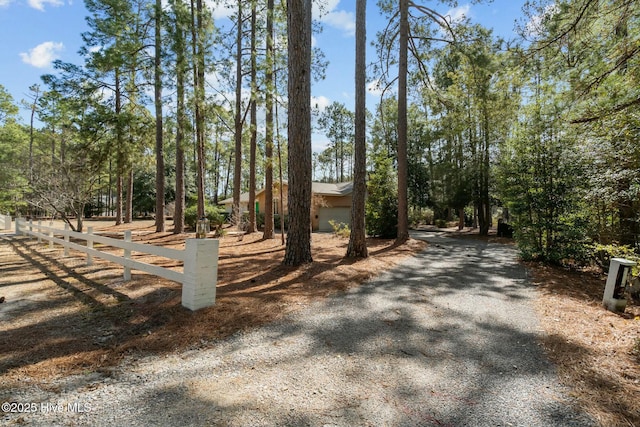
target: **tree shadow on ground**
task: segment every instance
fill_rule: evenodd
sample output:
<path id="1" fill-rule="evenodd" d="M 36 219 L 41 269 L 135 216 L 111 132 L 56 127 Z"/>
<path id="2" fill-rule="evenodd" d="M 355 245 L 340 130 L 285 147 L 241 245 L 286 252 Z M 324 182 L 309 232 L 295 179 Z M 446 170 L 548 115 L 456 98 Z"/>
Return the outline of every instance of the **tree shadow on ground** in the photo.
<path id="1" fill-rule="evenodd" d="M 34 240 L 16 237 L 9 242 L 3 238 L 1 243 L 9 246 L 21 260 L 19 265 L 31 267 L 40 279 L 14 280 L 13 276 L 6 286 L 16 286 L 36 280 L 50 280 L 52 284 L 37 298 L 24 294 L 20 301 L 10 300 L 1 307 L 3 316 L 8 318 L 7 327 L 0 338 L 0 374 L 17 379 L 26 374 L 38 379 L 90 370 L 107 373 L 126 356 L 149 354 L 162 354 L 181 349 L 205 347 L 238 331 L 255 327 L 281 317 L 307 304 L 311 301 L 364 280 L 372 274 L 369 268 L 361 267 L 367 273 L 333 271 L 356 264 L 329 253 L 317 253 L 320 261 L 294 269 L 281 267 L 282 246 L 274 244 L 275 250 L 265 250 L 264 246 L 247 241 L 242 246 L 252 249 L 221 260 L 216 305 L 193 313 L 182 307 L 180 301 L 181 285 L 134 271 L 132 282 L 121 281 L 121 269 L 116 269 L 114 274 L 105 275 L 101 270 L 114 268 L 111 264 L 96 259 L 96 265 L 88 268 L 80 261 L 60 256 L 61 250 L 45 250 Z M 372 240 L 372 246 L 382 249 L 389 242 Z"/>

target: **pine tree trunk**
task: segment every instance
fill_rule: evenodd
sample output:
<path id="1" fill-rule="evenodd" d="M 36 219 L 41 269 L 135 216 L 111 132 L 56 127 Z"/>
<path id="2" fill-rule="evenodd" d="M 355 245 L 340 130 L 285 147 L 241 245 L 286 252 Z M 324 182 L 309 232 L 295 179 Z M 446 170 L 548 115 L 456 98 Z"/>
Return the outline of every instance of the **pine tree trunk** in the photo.
<path id="1" fill-rule="evenodd" d="M 356 0 L 356 41 L 355 88 L 355 139 L 354 143 L 355 155 L 354 180 L 352 197 L 351 220 L 351 232 L 346 257 L 367 257 L 368 253 L 366 244 L 365 223 L 366 172 L 366 39 L 366 0 Z"/>
<path id="2" fill-rule="evenodd" d="M 176 160 L 175 207 L 173 217 L 174 228 L 172 233 L 177 234 L 184 232 L 185 192 L 185 154 L 183 145 L 184 143 L 184 130 L 186 129 L 185 106 L 185 57 L 184 52 L 185 46 L 183 29 L 179 27 L 176 30 L 176 75 L 177 107 L 176 146 Z M 176 17 L 179 13 L 176 9 Z"/>
<path id="3" fill-rule="evenodd" d="M 127 195 L 126 200 L 125 214 L 124 223 L 133 223 L 133 204 L 134 182 L 134 175 L 133 166 L 130 166 L 129 168 L 127 180 L 126 182 L 127 186 L 126 195 Z"/>
<path id="4" fill-rule="evenodd" d="M 203 34 L 203 9 L 202 0 L 197 0 L 194 7 L 194 0 L 191 0 L 191 14 L 193 67 L 195 108 L 196 148 L 196 177 L 197 199 L 197 216 L 202 217 L 205 213 L 205 197 L 204 184 L 205 162 L 204 141 L 205 143 L 204 114 L 204 44 L 202 40 Z"/>
<path id="5" fill-rule="evenodd" d="M 311 88 L 311 0 L 296 1 L 287 0 L 288 43 L 288 83 L 289 113 L 288 128 L 289 156 L 289 194 L 288 198 L 289 214 L 289 228 L 283 264 L 294 266 L 312 262 L 311 247 L 311 156 L 311 110 L 310 106 Z"/>
<path id="6" fill-rule="evenodd" d="M 156 0 L 155 7 L 155 47 L 154 70 L 154 99 L 156 120 L 155 121 L 155 146 L 156 168 L 155 186 L 156 194 L 155 220 L 156 232 L 165 232 L 165 226 L 164 214 L 165 196 L 164 173 L 165 175 L 163 136 L 162 90 L 162 48 L 161 44 L 162 8 L 161 0 Z"/>
<path id="7" fill-rule="evenodd" d="M 250 155 L 249 188 L 249 215 L 247 229 L 247 233 L 252 233 L 256 231 L 256 214 L 255 203 L 256 199 L 255 195 L 256 191 L 256 162 L 257 140 L 257 96 L 256 43 L 256 1 L 252 0 L 251 21 L 251 77 L 251 107 L 250 130 L 251 134 L 250 141 Z"/>
<path id="8" fill-rule="evenodd" d="M 116 207 L 116 225 L 122 224 L 123 220 L 122 216 L 123 210 L 123 186 L 125 167 L 125 163 L 124 146 L 122 126 L 119 119 L 116 121 L 116 134 L 117 156 L 116 168 L 117 178 Z M 115 112 L 117 119 L 121 115 L 122 105 L 120 86 L 120 81 L 119 70 L 115 69 Z"/>
<path id="9" fill-rule="evenodd" d="M 273 72 L 273 57 L 274 53 L 273 32 L 273 24 L 274 0 L 267 0 L 267 22 L 266 27 L 267 35 L 266 58 L 267 68 L 265 74 L 265 83 L 266 87 L 265 96 L 266 120 L 265 139 L 265 215 L 263 239 L 274 239 L 273 195 L 273 140 L 274 136 L 273 127 L 273 93 L 274 89 Z"/>
<path id="10" fill-rule="evenodd" d="M 398 94 L 398 140 L 397 144 L 398 194 L 398 225 L 396 243 L 403 243 L 409 238 L 408 221 L 408 182 L 407 135 L 408 131 L 407 118 L 407 86 L 408 64 L 408 6 L 409 0 L 400 0 L 400 30 Z"/>
<path id="11" fill-rule="evenodd" d="M 233 187 L 233 197 L 232 220 L 239 229 L 241 227 L 242 219 L 242 210 L 240 205 L 241 189 L 242 144 L 242 131 L 243 125 L 241 112 L 242 90 L 242 1 L 238 0 L 237 32 L 236 73 L 236 90 L 235 121 L 235 161 Z"/>

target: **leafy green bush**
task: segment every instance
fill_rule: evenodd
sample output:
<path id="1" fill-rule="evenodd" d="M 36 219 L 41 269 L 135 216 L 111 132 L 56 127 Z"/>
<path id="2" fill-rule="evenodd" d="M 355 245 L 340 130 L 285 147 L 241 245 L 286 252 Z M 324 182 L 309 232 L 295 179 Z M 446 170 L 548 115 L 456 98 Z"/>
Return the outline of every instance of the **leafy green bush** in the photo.
<path id="1" fill-rule="evenodd" d="M 411 227 L 416 227 L 422 224 L 431 224 L 433 220 L 433 210 L 428 208 L 425 209 L 415 208 L 410 210 L 409 215 L 409 222 Z"/>
<path id="2" fill-rule="evenodd" d="M 288 229 L 289 225 L 289 217 L 288 215 L 284 215 L 282 220 L 281 218 L 283 217 L 279 214 L 275 214 L 274 217 L 274 228 L 277 229 L 282 229 L 281 222 L 284 221 L 284 225 L 285 229 Z"/>
<path id="3" fill-rule="evenodd" d="M 436 219 L 435 221 L 435 225 L 439 228 L 446 228 L 447 226 L 447 221 L 444 219 Z"/>
<path id="4" fill-rule="evenodd" d="M 225 221 L 225 216 L 221 209 L 217 207 L 211 206 L 205 206 L 205 214 L 210 223 L 210 227 L 213 231 L 221 228 Z M 185 223 L 190 229 L 195 230 L 197 221 L 199 219 L 197 215 L 197 206 L 190 206 L 185 211 Z"/>
<path id="5" fill-rule="evenodd" d="M 340 222 L 339 223 L 334 220 L 329 220 L 329 223 L 331 226 L 335 235 L 342 238 L 349 238 L 350 236 L 351 231 L 348 225 L 344 223 Z"/>
<path id="6" fill-rule="evenodd" d="M 624 258 L 637 263 L 635 267 L 633 267 L 632 272 L 636 277 L 639 273 L 640 256 L 629 246 L 624 246 L 613 244 L 604 245 L 600 244 L 594 244 L 591 248 L 594 262 L 605 271 L 608 271 L 611 258 Z"/>
<path id="7" fill-rule="evenodd" d="M 365 217 L 366 231 L 368 235 L 384 238 L 393 238 L 397 237 L 397 219 L 398 215 L 397 198 L 397 188 L 395 175 L 392 166 L 392 159 L 388 158 L 376 158 L 375 170 L 370 175 L 368 186 L 368 195 L 365 208 Z"/>

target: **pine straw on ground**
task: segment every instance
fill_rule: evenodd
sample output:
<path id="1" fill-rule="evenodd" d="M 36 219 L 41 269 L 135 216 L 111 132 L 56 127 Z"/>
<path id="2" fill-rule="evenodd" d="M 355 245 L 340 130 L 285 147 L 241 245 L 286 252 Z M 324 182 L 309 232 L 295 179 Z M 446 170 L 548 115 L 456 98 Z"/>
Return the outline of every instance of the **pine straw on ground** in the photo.
<path id="1" fill-rule="evenodd" d="M 95 371 L 110 374 L 124 358 L 206 347 L 229 335 L 273 321 L 328 295 L 362 283 L 423 249 L 426 244 L 415 239 L 397 247 L 391 240 L 367 239 L 370 257 L 364 260 L 343 259 L 348 241 L 328 234 L 312 234 L 312 249 L 314 262 L 297 268 L 282 266 L 284 247 L 279 239 L 261 240 L 262 233 L 253 233 L 242 238 L 229 236 L 220 239 L 217 296 L 215 306 L 192 312 L 181 306 L 181 284 L 133 270 L 132 281 L 122 280 L 122 267 L 96 259 L 93 267 L 86 266 L 84 254 L 71 252 L 71 257 L 65 257 L 61 249 L 49 249 L 48 244 L 25 238 L 0 239 L 0 293 L 7 298 L 0 308 L 0 385 L 17 387 L 22 379 L 27 378 L 55 391 L 56 379 L 73 374 Z M 112 226 L 93 224 L 95 231 L 105 235 L 121 235 L 124 229 L 133 229 L 133 241 L 178 248 L 184 248 L 184 240 L 194 234 L 155 233 L 150 222 L 135 222 L 130 225 Z M 171 268 L 182 268 L 177 262 L 134 253 L 134 258 Z"/>
<path id="2" fill-rule="evenodd" d="M 629 300 L 624 314 L 615 314 L 604 309 L 601 303 L 605 285 L 605 277 L 591 272 L 578 272 L 536 264 L 528 264 L 534 282 L 540 290 L 536 308 L 546 333 L 542 340 L 543 345 L 557 369 L 563 383 L 572 388 L 572 393 L 584 408 L 589 413 L 603 426 L 640 426 L 640 307 Z"/>
<path id="3" fill-rule="evenodd" d="M 132 282 L 123 282 L 121 267 L 97 260 L 94 267 L 86 267 L 83 257 L 64 257 L 61 251 L 28 239 L 0 240 L 0 295 L 7 299 L 0 307 L 0 386 L 17 388 L 25 378 L 51 390 L 57 390 L 59 379 L 72 374 L 96 371 L 110 374 L 124 358 L 155 354 L 161 355 L 179 350 L 204 348 L 229 335 L 273 321 L 316 300 L 358 284 L 390 268 L 404 258 L 421 250 L 425 243 L 412 240 L 398 248 L 389 240 L 368 239 L 370 258 L 357 261 L 343 259 L 347 240 L 324 234 L 313 234 L 313 263 L 299 268 L 281 266 L 284 248 L 278 238 L 262 242 L 260 232 L 243 238 L 227 237 L 221 239 L 218 292 L 215 306 L 194 312 L 181 308 L 179 284 L 134 271 Z M 536 308 L 545 333 L 542 344 L 557 367 L 560 378 L 572 391 L 579 404 L 603 426 L 640 426 L 640 307 L 630 301 L 623 316 L 609 312 L 600 305 L 605 283 L 602 275 L 534 264 L 525 264 L 538 291 Z M 133 240 L 176 248 L 184 248 L 184 239 L 194 234 L 155 233 L 151 222 L 136 222 L 115 227 L 110 224 L 93 223 L 95 230 L 121 236 L 124 229 L 133 229 Z M 510 239 L 498 238 L 493 234 L 487 238 L 467 229 L 460 233 L 447 229 L 451 234 L 513 245 Z M 176 262 L 155 259 L 155 263 L 180 269 Z M 138 259 L 150 262 L 151 258 L 137 255 Z"/>

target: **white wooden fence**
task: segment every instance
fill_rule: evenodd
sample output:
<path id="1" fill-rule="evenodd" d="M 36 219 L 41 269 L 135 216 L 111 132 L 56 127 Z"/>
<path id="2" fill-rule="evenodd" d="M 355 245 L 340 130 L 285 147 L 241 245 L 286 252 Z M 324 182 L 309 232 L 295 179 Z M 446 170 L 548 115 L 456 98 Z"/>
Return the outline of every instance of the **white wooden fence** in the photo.
<path id="1" fill-rule="evenodd" d="M 218 239 L 186 239 L 184 250 L 173 249 L 131 242 L 131 230 L 124 231 L 124 240 L 110 238 L 93 234 L 92 227 L 88 227 L 88 233 L 82 233 L 71 231 L 66 223 L 64 230 L 56 229 L 51 226 L 44 226 L 39 221 L 36 225 L 31 221 L 27 222 L 22 219 L 16 219 L 16 234 L 37 237 L 38 241 L 47 240 L 52 248 L 56 242 L 64 247 L 64 255 L 69 257 L 69 249 L 74 249 L 87 254 L 87 265 L 93 265 L 93 257 L 101 258 L 124 266 L 124 280 L 131 280 L 131 270 L 135 269 L 174 281 L 182 283 L 182 305 L 191 310 L 212 306 L 215 302 L 219 244 Z M 183 273 L 162 267 L 138 261 L 131 258 L 132 252 L 144 253 L 183 262 Z M 95 242 L 113 247 L 123 249 L 123 256 L 97 250 L 93 246 Z M 69 241 L 71 237 L 87 243 L 83 245 Z"/>
<path id="2" fill-rule="evenodd" d="M 6 231 L 11 229 L 11 224 L 12 220 L 10 215 L 0 215 L 0 230 L 4 230 Z"/>

